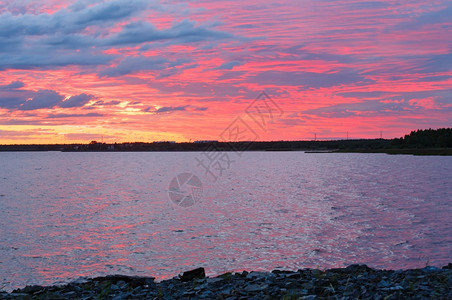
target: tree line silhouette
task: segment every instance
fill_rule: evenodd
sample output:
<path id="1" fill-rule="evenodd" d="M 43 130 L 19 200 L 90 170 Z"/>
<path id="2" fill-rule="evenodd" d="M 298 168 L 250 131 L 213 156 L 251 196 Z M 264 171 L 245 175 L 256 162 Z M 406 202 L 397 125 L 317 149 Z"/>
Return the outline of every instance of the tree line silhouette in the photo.
<path id="1" fill-rule="evenodd" d="M 420 130 L 412 131 L 410 134 L 406 135 L 402 138 L 393 140 L 393 144 L 402 148 L 452 148 L 452 128 L 442 128 L 438 129 L 432 129 Z"/>

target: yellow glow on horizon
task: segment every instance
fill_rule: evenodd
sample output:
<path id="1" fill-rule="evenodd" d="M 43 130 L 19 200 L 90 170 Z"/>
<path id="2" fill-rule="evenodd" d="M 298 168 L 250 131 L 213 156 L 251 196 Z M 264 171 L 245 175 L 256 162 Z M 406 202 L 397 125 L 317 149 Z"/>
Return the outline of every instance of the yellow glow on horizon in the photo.
<path id="1" fill-rule="evenodd" d="M 9 126 L 0 125 L 0 144 L 61 144 L 88 143 L 93 140 L 102 141 L 106 143 L 139 142 L 168 141 L 184 142 L 188 139 L 181 134 L 170 132 L 162 132 L 138 130 L 133 130 L 113 128 L 101 128 L 93 126 L 70 125 L 54 126 L 32 125 L 7 125 Z"/>

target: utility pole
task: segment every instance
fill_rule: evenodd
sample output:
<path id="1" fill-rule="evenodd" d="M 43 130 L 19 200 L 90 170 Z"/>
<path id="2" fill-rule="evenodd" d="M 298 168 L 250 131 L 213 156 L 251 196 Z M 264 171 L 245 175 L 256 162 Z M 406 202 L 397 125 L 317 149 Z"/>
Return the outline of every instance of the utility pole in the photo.
<path id="1" fill-rule="evenodd" d="M 314 135 L 314 141 L 316 141 L 316 132 Z"/>
<path id="2" fill-rule="evenodd" d="M 346 137 L 347 141 L 349 139 L 348 130 L 347 132 L 347 139 Z"/>

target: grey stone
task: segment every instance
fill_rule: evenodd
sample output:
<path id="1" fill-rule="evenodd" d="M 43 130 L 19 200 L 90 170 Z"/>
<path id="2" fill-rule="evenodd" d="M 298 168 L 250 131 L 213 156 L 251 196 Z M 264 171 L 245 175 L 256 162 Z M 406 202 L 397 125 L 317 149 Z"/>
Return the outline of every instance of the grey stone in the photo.
<path id="1" fill-rule="evenodd" d="M 64 293 L 64 296 L 67 297 L 73 297 L 77 295 L 78 294 L 74 291 L 71 291 Z"/>
<path id="2" fill-rule="evenodd" d="M 262 291 L 268 288 L 268 285 L 266 284 L 261 285 L 257 284 L 251 284 L 247 286 L 243 289 L 247 292 L 257 292 Z"/>
<path id="3" fill-rule="evenodd" d="M 207 281 L 210 284 L 216 284 L 225 280 L 226 279 L 219 277 L 215 277 L 217 278 L 207 278 L 206 282 Z"/>

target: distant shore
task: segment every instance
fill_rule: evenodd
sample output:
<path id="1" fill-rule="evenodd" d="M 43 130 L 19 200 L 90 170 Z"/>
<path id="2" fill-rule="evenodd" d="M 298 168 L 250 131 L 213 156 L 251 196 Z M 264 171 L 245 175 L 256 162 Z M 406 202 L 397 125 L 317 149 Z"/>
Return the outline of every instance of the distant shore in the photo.
<path id="1" fill-rule="evenodd" d="M 76 281 L 62 286 L 28 286 L 10 293 L 0 292 L 0 299 L 182 299 L 334 299 L 438 299 L 452 299 L 452 263 L 442 268 L 426 267 L 421 269 L 403 270 L 394 271 L 390 270 L 378 270 L 370 268 L 365 265 L 352 265 L 346 268 L 338 268 L 326 270 L 306 269 L 296 271 L 248 272 L 227 273 L 213 278 L 206 277 L 204 269 L 200 268 L 186 272 L 175 278 L 159 282 L 155 282 L 153 277 L 135 277 L 116 275 Z"/>
<path id="2" fill-rule="evenodd" d="M 56 144 L 34 145 L 0 145 L 0 152 L 35 151 L 87 152 L 196 152 L 229 151 L 234 152 L 255 151 L 303 151 L 309 153 L 376 153 L 399 154 L 428 155 L 452 155 L 452 147 L 405 147 L 394 145 L 394 140 L 374 139 L 367 139 L 365 140 L 312 141 L 284 141 L 262 142 L 222 142 L 214 141 L 195 143 L 178 143 L 166 142 L 144 143 L 139 142 L 114 144 L 93 142 L 89 144 Z"/>
<path id="3" fill-rule="evenodd" d="M 429 155 L 452 156 L 452 148 L 409 148 L 407 149 L 369 149 L 365 150 L 361 149 L 349 150 L 338 150 L 332 152 L 339 153 L 379 153 L 392 154 L 397 155 L 395 154 L 416 155 Z"/>

